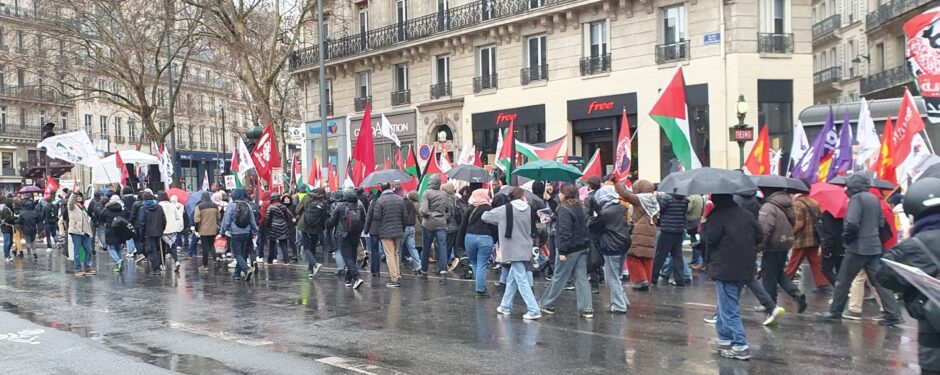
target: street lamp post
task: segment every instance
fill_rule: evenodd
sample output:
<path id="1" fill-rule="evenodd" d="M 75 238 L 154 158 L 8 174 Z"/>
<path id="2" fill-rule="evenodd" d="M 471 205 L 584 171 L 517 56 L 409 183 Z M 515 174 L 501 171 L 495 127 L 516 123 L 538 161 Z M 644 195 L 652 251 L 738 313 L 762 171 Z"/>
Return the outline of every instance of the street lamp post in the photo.
<path id="1" fill-rule="evenodd" d="M 221 124 L 222 122 L 221 131 L 221 152 L 223 156 L 219 159 L 220 165 L 220 172 L 219 176 L 223 175 L 225 171 L 225 162 L 224 155 L 226 151 L 226 141 L 225 130 L 226 126 L 225 117 L 225 111 L 224 100 L 220 104 Z"/>
<path id="2" fill-rule="evenodd" d="M 744 149 L 746 142 L 753 140 L 753 128 L 745 124 L 744 120 L 749 109 L 749 105 L 745 100 L 743 95 L 739 95 L 738 101 L 736 105 L 736 111 L 738 119 L 738 124 L 732 125 L 729 129 L 729 139 L 737 142 L 739 147 L 739 168 L 743 170 L 744 168 Z"/>

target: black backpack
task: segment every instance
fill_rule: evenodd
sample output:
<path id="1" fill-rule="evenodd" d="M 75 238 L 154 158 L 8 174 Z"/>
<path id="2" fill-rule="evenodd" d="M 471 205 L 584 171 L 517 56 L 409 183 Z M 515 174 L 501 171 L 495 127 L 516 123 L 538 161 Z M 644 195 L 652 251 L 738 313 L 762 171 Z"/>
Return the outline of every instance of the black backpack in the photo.
<path id="1" fill-rule="evenodd" d="M 352 210 L 349 209 L 349 204 L 345 208 L 346 226 L 346 230 L 347 234 L 353 233 L 351 234 L 361 233 L 363 230 L 363 214 L 361 209 L 359 209 L 358 205 Z"/>
<path id="2" fill-rule="evenodd" d="M 247 203 L 243 202 L 237 202 L 234 214 L 234 223 L 237 227 L 242 228 L 248 228 L 251 223 L 251 210 Z"/>
<path id="3" fill-rule="evenodd" d="M 326 205 L 322 202 L 312 200 L 307 203 L 303 213 L 304 225 L 308 230 L 313 230 L 322 227 L 328 217 Z"/>
<path id="4" fill-rule="evenodd" d="M 45 216 L 46 222 L 48 222 L 53 223 L 57 221 L 58 217 L 55 207 L 48 207 L 43 208 L 46 212 L 46 218 Z"/>
<path id="5" fill-rule="evenodd" d="M 122 216 L 116 216 L 112 221 L 109 229 L 112 230 L 120 241 L 125 242 L 133 237 L 135 230 L 134 226 Z"/>

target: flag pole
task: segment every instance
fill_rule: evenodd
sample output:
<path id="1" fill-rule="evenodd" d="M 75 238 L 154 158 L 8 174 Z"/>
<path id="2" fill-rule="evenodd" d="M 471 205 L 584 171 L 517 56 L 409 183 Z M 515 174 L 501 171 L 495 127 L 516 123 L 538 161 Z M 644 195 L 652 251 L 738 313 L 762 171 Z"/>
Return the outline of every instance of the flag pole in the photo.
<path id="1" fill-rule="evenodd" d="M 935 154 L 934 148 L 930 140 L 929 135 L 926 131 L 927 130 L 922 130 L 921 132 L 926 144 L 930 150 L 931 154 Z"/>
<path id="2" fill-rule="evenodd" d="M 516 153 L 516 146 L 514 138 L 514 127 L 512 123 L 510 127 L 507 131 L 509 134 L 507 134 L 507 138 L 512 140 L 511 145 L 511 154 L 507 171 L 507 181 L 511 186 L 515 186 L 518 180 L 516 176 L 513 176 L 513 171 L 515 163 Z M 509 130 L 513 130 L 510 134 Z"/>

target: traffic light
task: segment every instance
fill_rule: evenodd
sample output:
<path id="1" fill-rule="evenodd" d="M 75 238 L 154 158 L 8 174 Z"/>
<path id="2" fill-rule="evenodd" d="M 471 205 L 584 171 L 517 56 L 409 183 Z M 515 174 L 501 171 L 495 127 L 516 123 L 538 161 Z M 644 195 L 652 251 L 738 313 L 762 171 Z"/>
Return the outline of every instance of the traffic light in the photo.
<path id="1" fill-rule="evenodd" d="M 49 122 L 41 126 L 41 140 L 44 140 L 55 135 L 54 131 L 55 123 L 51 122 Z"/>

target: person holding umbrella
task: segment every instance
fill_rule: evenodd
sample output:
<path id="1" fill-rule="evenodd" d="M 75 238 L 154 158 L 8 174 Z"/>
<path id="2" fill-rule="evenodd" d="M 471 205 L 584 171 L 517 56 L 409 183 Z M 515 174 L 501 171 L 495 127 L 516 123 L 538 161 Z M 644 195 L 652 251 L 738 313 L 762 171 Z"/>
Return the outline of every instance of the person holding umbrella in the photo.
<path id="1" fill-rule="evenodd" d="M 369 234 L 380 239 L 383 249 L 386 249 L 385 254 L 386 261 L 389 272 L 389 280 L 385 286 L 391 288 L 397 288 L 401 286 L 401 279 L 400 266 L 398 257 L 401 238 L 404 232 L 407 211 L 404 200 L 393 192 L 390 183 L 382 183 L 380 187 L 382 192 L 379 198 L 370 205 L 370 209 L 367 215 L 365 227 L 370 228 L 374 227 L 375 231 Z M 376 252 L 373 262 L 373 270 L 380 270 L 381 263 Z M 378 273 L 374 273 L 373 287 L 378 280 Z"/>

